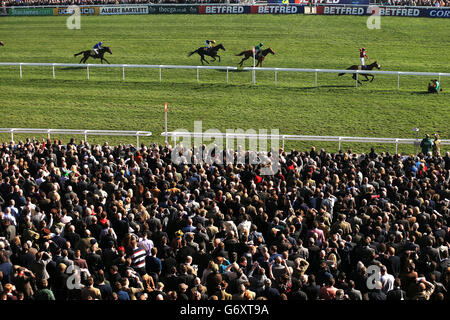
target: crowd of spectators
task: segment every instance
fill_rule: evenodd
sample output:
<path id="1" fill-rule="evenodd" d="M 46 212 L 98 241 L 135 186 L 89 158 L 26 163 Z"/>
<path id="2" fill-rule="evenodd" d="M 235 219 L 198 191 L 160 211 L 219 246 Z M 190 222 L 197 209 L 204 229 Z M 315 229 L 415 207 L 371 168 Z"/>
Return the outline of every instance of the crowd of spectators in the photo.
<path id="1" fill-rule="evenodd" d="M 61 5 L 98 5 L 141 4 L 186 4 L 227 3 L 234 4 L 255 3 L 255 0 L 1 0 L 2 7 L 21 6 Z M 422 6 L 445 7 L 450 7 L 450 0 L 374 0 L 372 3 L 377 4 L 393 6 Z M 325 3 L 325 1 L 313 1 L 313 3 Z"/>
<path id="2" fill-rule="evenodd" d="M 235 3 L 244 3 L 253 2 L 253 0 L 1 0 L 2 7 L 23 6 L 40 6 L 49 5 L 53 6 L 62 5 L 66 6 L 71 5 L 116 5 L 123 4 L 121 5 L 132 4 L 187 4 L 228 3 L 234 4 Z"/>
<path id="3" fill-rule="evenodd" d="M 58 140 L 29 140 L 0 144 L 0 296 L 2 300 L 251 300 L 448 300 L 450 296 L 449 224 L 450 220 L 450 151 L 441 156 L 439 137 L 433 142 L 427 136 L 418 155 L 378 153 L 372 148 L 368 154 L 356 154 L 351 151 L 331 153 L 313 148 L 306 152 L 280 150 L 279 162 L 280 170 L 275 175 L 261 175 L 259 165 L 241 164 L 209 164 L 196 161 L 188 162 L 191 150 L 175 149 L 182 162 L 173 162 L 173 148 L 168 145 L 97 145 L 72 140 L 65 144 Z M 380 271 L 379 279 L 368 271 L 374 268 Z"/>
<path id="4" fill-rule="evenodd" d="M 382 0 L 376 2 L 384 5 L 395 6 L 414 6 L 435 7 L 450 7 L 450 1 L 448 0 Z"/>

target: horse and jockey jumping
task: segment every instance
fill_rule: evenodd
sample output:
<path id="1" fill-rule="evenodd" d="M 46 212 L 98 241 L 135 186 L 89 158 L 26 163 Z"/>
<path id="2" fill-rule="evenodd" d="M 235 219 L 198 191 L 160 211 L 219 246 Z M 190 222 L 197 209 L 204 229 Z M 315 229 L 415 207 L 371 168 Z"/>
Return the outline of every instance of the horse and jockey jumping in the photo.
<path id="1" fill-rule="evenodd" d="M 110 48 L 105 46 L 104 48 L 103 43 L 102 41 L 101 41 L 94 45 L 94 46 L 92 50 L 90 50 L 82 51 L 76 54 L 74 54 L 75 57 L 81 54 L 83 54 L 83 58 L 81 59 L 79 63 L 86 63 L 87 59 L 91 57 L 95 59 L 101 59 L 101 63 L 103 64 L 103 61 L 107 62 L 109 65 L 109 61 L 105 58 L 104 59 L 104 54 L 107 52 L 111 54 L 112 54 L 112 52 Z"/>

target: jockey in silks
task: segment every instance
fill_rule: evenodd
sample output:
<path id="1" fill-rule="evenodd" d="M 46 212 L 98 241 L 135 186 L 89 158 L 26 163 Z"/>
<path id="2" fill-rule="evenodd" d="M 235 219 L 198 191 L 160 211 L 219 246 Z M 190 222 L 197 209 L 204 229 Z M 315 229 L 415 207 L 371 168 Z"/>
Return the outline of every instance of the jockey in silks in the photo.
<path id="1" fill-rule="evenodd" d="M 216 40 L 206 40 L 205 43 L 206 46 L 205 49 L 208 50 L 212 48 L 216 42 Z"/>
<path id="2" fill-rule="evenodd" d="M 93 49 L 96 55 L 97 53 L 98 55 L 98 49 L 102 49 L 103 48 L 102 43 L 102 41 L 98 42 L 100 43 L 95 44 L 95 47 L 94 45 Z"/>
<path id="3" fill-rule="evenodd" d="M 365 50 L 366 50 L 365 48 L 361 48 L 359 49 L 360 51 L 360 57 L 361 65 L 363 70 L 366 69 L 365 58 L 367 58 L 370 62 L 370 58 L 367 55 Z"/>
<path id="4" fill-rule="evenodd" d="M 259 45 L 255 46 L 255 58 L 259 57 L 257 56 L 260 55 L 262 50 L 260 49 L 263 47 L 263 43 L 261 43 L 263 42 L 259 43 Z"/>
<path id="5" fill-rule="evenodd" d="M 440 93 L 438 92 L 443 90 L 440 87 L 440 83 L 437 79 L 433 79 L 429 85 L 428 87 L 428 91 L 432 93 Z"/>

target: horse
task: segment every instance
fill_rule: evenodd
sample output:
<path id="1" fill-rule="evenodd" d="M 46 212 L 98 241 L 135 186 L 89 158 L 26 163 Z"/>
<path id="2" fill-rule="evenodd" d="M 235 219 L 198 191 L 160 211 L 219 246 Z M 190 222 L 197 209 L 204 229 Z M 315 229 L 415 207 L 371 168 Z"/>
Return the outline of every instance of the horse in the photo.
<path id="1" fill-rule="evenodd" d="M 381 69 L 381 66 L 375 60 L 375 62 L 366 66 L 366 69 L 362 69 L 362 66 L 360 65 L 353 65 L 345 70 L 373 70 L 374 68 Z M 373 81 L 374 77 L 372 74 L 360 74 L 364 76 L 367 79 L 362 81 L 369 81 L 369 76 L 372 77 L 370 81 L 371 82 Z M 356 79 L 356 73 L 354 73 L 352 77 L 355 81 Z M 346 73 L 339 73 L 338 76 L 341 76 L 345 74 Z M 363 84 L 359 81 L 358 79 L 358 83 L 361 84 Z"/>
<path id="2" fill-rule="evenodd" d="M 208 56 L 212 57 L 214 60 L 210 61 L 212 62 L 216 61 L 216 57 L 219 58 L 219 62 L 221 61 L 220 56 L 216 53 L 221 49 L 225 51 L 225 47 L 221 44 L 218 44 L 218 45 L 211 48 L 209 48 L 201 47 L 194 51 L 189 53 L 188 56 L 189 57 L 195 53 L 197 53 L 200 55 L 201 59 L 202 65 L 204 64 L 203 61 L 207 62 L 209 65 L 209 63 L 204 57 L 205 55 Z"/>
<path id="3" fill-rule="evenodd" d="M 0 39 L 0 46 L 4 46 L 4 44 Z"/>
<path id="4" fill-rule="evenodd" d="M 107 62 L 109 65 L 109 63 L 104 56 L 105 52 L 112 54 L 112 52 L 110 48 L 108 47 L 103 47 L 103 48 L 97 50 L 98 53 L 96 54 L 94 50 L 90 50 L 82 51 L 76 54 L 74 54 L 74 57 L 79 56 L 77 55 L 83 54 L 83 58 L 81 59 L 79 63 L 86 63 L 87 59 L 90 57 L 94 58 L 95 59 L 99 58 L 101 59 L 101 63 L 103 64 L 103 60 Z"/>
<path id="5" fill-rule="evenodd" d="M 262 62 L 267 54 L 270 53 L 273 55 L 276 53 L 271 49 L 273 48 L 268 48 L 263 50 L 255 57 L 258 61 L 258 62 L 256 65 L 256 67 L 261 66 L 262 68 Z M 251 50 L 246 50 L 248 51 L 244 51 L 236 55 L 236 56 L 240 56 L 245 55 L 243 59 L 239 62 L 239 66 L 242 67 L 244 61 L 248 59 L 253 56 L 253 51 Z"/>

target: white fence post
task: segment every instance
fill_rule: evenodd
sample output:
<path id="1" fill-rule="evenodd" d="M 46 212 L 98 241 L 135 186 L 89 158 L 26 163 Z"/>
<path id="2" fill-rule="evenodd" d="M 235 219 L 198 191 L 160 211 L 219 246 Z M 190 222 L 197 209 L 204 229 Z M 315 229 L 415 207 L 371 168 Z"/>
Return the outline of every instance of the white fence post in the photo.
<path id="1" fill-rule="evenodd" d="M 199 69 L 197 65 L 197 83 L 199 83 Z"/>
<path id="2" fill-rule="evenodd" d="M 256 77 L 255 68 L 253 68 L 252 77 L 252 83 L 255 84 L 256 84 L 256 78 L 255 80 Z"/>
<path id="3" fill-rule="evenodd" d="M 123 73 L 123 80 L 125 80 L 125 68 L 123 65 L 122 69 Z"/>
<path id="4" fill-rule="evenodd" d="M 52 67 L 53 79 L 55 79 L 55 67 L 54 63 Z"/>
<path id="5" fill-rule="evenodd" d="M 355 77 L 356 79 L 355 84 L 356 82 L 356 87 L 358 87 L 358 71 L 356 71 L 356 77 Z"/>
<path id="6" fill-rule="evenodd" d="M 20 79 L 22 79 L 22 63 L 21 65 L 20 63 L 19 68 Z"/>
<path id="7" fill-rule="evenodd" d="M 400 73 L 398 73 L 397 89 L 398 90 L 399 90 L 400 80 Z"/>
<path id="8" fill-rule="evenodd" d="M 315 74 L 315 86 L 317 89 L 318 85 L 318 73 L 316 69 Z"/>
<path id="9" fill-rule="evenodd" d="M 87 66 L 87 79 L 89 80 L 90 79 L 89 66 L 88 64 Z"/>
<path id="10" fill-rule="evenodd" d="M 275 71 L 275 86 L 277 86 L 277 71 Z"/>
<path id="11" fill-rule="evenodd" d="M 162 67 L 160 64 L 159 69 L 159 79 L 161 83 L 162 80 Z"/>
<path id="12" fill-rule="evenodd" d="M 226 81 L 228 85 L 229 82 L 229 67 L 227 67 L 226 72 Z"/>

